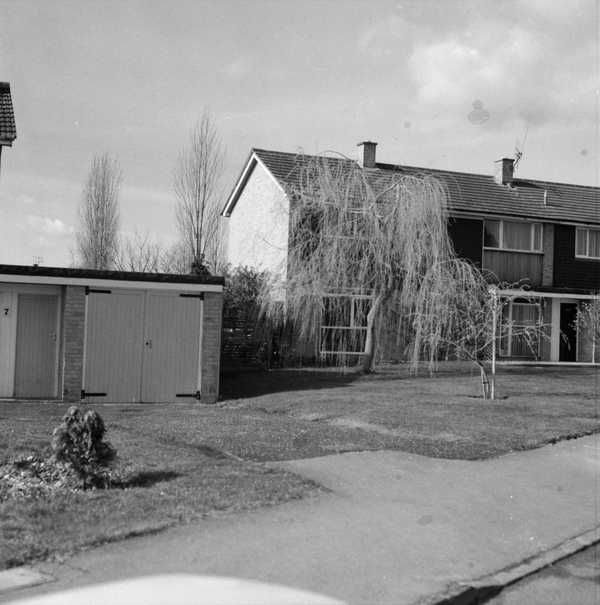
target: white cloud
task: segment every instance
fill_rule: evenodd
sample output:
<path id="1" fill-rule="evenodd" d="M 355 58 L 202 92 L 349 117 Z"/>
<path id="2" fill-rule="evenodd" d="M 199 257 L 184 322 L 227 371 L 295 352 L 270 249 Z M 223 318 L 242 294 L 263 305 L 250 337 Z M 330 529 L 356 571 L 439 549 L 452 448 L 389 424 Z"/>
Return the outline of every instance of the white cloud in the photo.
<path id="1" fill-rule="evenodd" d="M 230 78 L 236 80 L 242 78 L 252 71 L 254 67 L 254 63 L 250 57 L 246 56 L 241 56 L 226 65 L 223 69 L 224 74 Z"/>
<path id="2" fill-rule="evenodd" d="M 357 43 L 359 51 L 364 54 L 377 58 L 388 56 L 396 55 L 398 51 L 398 44 L 402 44 L 410 39 L 410 24 L 402 18 L 397 15 L 387 15 L 386 17 L 369 25 L 360 35 Z"/>
<path id="3" fill-rule="evenodd" d="M 28 226 L 39 234 L 42 239 L 45 236 L 61 236 L 73 233 L 73 228 L 66 225 L 61 219 L 37 215 L 27 214 L 25 218 Z"/>
<path id="4" fill-rule="evenodd" d="M 584 39 L 575 47 L 565 48 L 564 41 L 553 36 L 550 31 L 534 29 L 521 24 L 505 28 L 501 22 L 482 25 L 474 35 L 460 37 L 456 35 L 434 42 L 418 45 L 409 59 L 410 74 L 416 86 L 416 104 L 423 111 L 437 111 L 452 115 L 461 120 L 469 113 L 473 101 L 481 100 L 491 116 L 490 125 L 499 127 L 516 120 L 537 126 L 550 121 L 590 121 L 594 119 L 594 104 L 588 96 L 594 90 L 593 58 L 594 48 Z"/>

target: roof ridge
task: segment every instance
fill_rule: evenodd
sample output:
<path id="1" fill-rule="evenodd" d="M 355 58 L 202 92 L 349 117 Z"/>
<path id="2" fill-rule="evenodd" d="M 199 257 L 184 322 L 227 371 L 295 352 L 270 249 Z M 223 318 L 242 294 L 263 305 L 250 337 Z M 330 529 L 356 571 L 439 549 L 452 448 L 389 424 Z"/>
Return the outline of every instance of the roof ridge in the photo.
<path id="1" fill-rule="evenodd" d="M 425 172 L 437 172 L 470 176 L 490 178 L 494 179 L 493 175 L 487 174 L 445 169 L 419 166 L 381 162 L 377 162 L 375 168 L 383 170 L 400 170 L 404 169 L 415 170 L 419 170 Z M 590 185 L 557 181 L 553 181 L 529 178 L 525 177 L 514 177 L 513 181 L 517 183 L 519 182 L 583 188 L 600 191 L 600 186 Z M 321 154 L 311 154 L 300 152 L 279 151 L 278 150 L 252 147 L 252 152 L 262 152 L 278 154 L 289 156 L 303 156 L 313 158 L 325 158 L 343 161 L 357 162 L 349 158 L 329 156 Z"/>
<path id="2" fill-rule="evenodd" d="M 479 177 L 494 178 L 493 175 L 445 169 L 435 168 L 429 168 L 417 166 L 413 166 L 398 164 L 390 164 L 377 162 L 375 167 L 388 166 L 394 169 L 399 169 L 421 170 L 427 172 L 441 172 L 445 173 Z M 588 185 L 556 181 L 551 181 L 521 177 L 513 177 L 513 182 L 539 183 L 551 185 L 578 187 L 582 187 L 590 189 L 594 189 L 600 191 L 600 186 Z"/>

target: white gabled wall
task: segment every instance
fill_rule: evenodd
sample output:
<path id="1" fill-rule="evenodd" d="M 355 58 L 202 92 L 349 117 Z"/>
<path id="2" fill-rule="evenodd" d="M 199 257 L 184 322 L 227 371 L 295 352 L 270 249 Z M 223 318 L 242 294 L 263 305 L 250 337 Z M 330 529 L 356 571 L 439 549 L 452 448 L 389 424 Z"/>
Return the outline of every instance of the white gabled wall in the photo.
<path id="1" fill-rule="evenodd" d="M 260 270 L 264 270 L 285 280 L 286 275 L 289 225 L 289 201 L 282 189 L 262 164 L 257 162 L 243 189 L 228 220 L 228 262 L 234 266 L 245 265 Z"/>

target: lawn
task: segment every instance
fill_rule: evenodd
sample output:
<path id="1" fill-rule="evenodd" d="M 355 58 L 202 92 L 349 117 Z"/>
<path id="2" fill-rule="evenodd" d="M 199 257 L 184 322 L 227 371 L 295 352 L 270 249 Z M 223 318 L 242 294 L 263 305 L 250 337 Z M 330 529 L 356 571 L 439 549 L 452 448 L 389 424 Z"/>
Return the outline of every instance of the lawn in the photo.
<path id="1" fill-rule="evenodd" d="M 57 492 L 48 497 L 34 499 L 12 498 L 0 502 L 0 569 L 51 556 L 58 557 L 95 544 L 158 531 L 172 525 L 188 522 L 212 515 L 252 509 L 310 495 L 319 491 L 318 486 L 295 475 L 252 462 L 237 460 L 206 446 L 181 443 L 168 443 L 140 431 L 120 427 L 108 421 L 107 439 L 116 447 L 119 457 L 117 470 L 124 483 L 123 487 L 101 490 Z M 35 403 L 0 403 L 0 462 L 47 450 L 51 432 L 66 409 L 65 405 Z M 175 411 L 159 406 L 163 411 L 163 422 L 170 424 L 185 424 L 186 410 L 175 405 Z M 106 419 L 114 415 L 118 408 L 97 406 Z M 145 407 L 139 405 L 135 413 L 143 426 Z"/>
<path id="2" fill-rule="evenodd" d="M 270 468 L 262 462 L 316 456 L 355 450 L 396 449 L 427 456 L 463 459 L 481 459 L 599 431 L 598 372 L 592 368 L 501 370 L 498 379 L 499 399 L 492 402 L 479 399 L 478 374 L 467 372 L 441 373 L 431 378 L 411 378 L 403 368 L 389 367 L 369 377 L 329 370 L 280 370 L 262 373 L 240 373 L 223 378 L 223 400 L 217 405 L 96 405 L 108 425 L 107 437 L 119 450 L 119 472 L 125 479 L 126 488 L 64 494 L 42 500 L 0 502 L 0 568 L 57 553 L 67 553 L 81 547 L 146 532 L 224 512 L 244 510 L 318 493 L 319 487 L 292 474 Z M 49 435 L 67 406 L 55 404 L 0 403 L 0 462 L 47 448 Z"/>

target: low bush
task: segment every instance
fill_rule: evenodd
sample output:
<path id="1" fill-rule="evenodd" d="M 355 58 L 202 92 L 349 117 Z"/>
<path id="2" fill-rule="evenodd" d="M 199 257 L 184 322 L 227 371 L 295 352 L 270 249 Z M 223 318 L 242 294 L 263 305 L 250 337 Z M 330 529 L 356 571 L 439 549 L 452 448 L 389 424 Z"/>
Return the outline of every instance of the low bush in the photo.
<path id="1" fill-rule="evenodd" d="M 106 487 L 110 484 L 110 476 L 109 469 L 116 456 L 116 451 L 109 442 L 103 441 L 106 431 L 103 419 L 95 410 L 88 410 L 84 414 L 78 406 L 71 406 L 63 417 L 60 425 L 54 429 L 51 445 L 53 456 L 57 462 L 67 464 L 75 471 L 81 482 L 83 488 Z"/>

